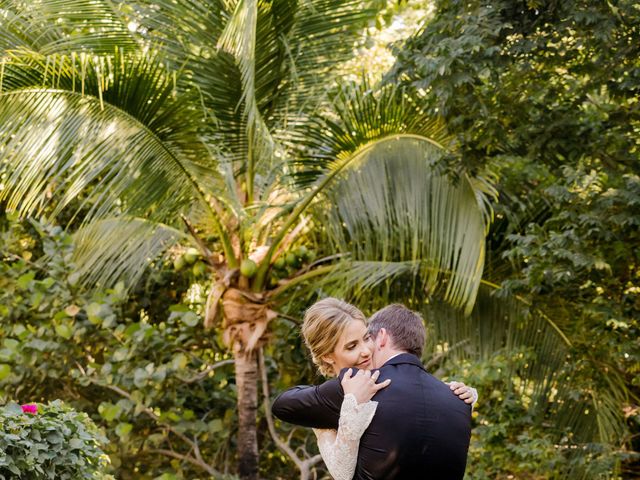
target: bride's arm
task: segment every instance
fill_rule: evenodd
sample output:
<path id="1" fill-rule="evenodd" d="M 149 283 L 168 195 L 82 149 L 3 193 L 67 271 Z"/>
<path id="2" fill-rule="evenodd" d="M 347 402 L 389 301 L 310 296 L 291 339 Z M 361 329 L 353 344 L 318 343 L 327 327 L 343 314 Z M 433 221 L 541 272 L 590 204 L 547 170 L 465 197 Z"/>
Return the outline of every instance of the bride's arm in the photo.
<path id="1" fill-rule="evenodd" d="M 338 430 L 313 430 L 316 435 L 321 456 L 333 480 L 351 480 L 354 475 L 357 463 L 360 438 L 370 423 L 375 413 L 377 406 L 377 402 L 371 401 L 362 404 L 358 404 L 353 394 L 346 394 L 342 405 Z"/>
<path id="2" fill-rule="evenodd" d="M 334 480 L 351 480 L 355 472 L 357 461 L 360 438 L 373 419 L 378 403 L 370 400 L 376 392 L 389 384 L 390 380 L 375 384 L 379 372 L 360 371 L 352 378 L 350 369 L 344 376 L 341 383 L 345 393 L 341 408 L 338 430 L 315 430 L 321 455 L 329 472 Z"/>

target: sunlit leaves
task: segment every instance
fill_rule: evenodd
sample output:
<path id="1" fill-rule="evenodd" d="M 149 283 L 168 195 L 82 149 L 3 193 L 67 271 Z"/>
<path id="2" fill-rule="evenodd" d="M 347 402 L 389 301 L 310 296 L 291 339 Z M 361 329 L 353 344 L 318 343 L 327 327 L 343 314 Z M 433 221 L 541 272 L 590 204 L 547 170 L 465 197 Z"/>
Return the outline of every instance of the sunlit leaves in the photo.
<path id="1" fill-rule="evenodd" d="M 470 311 L 473 306 L 482 271 L 484 259 L 484 240 L 486 228 L 482 206 L 477 203 L 476 193 L 465 178 L 456 185 L 435 166 L 443 150 L 424 139 L 400 136 L 377 144 L 361 153 L 360 157 L 326 193 L 330 207 L 319 213 L 328 235 L 339 251 L 352 253 L 352 260 L 378 260 L 384 262 L 414 262 L 413 271 L 422 282 L 422 288 L 430 292 L 440 289 L 449 302 Z M 369 281 L 361 279 L 355 282 L 347 281 L 354 289 L 365 288 Z M 381 268 L 378 275 L 386 270 Z"/>

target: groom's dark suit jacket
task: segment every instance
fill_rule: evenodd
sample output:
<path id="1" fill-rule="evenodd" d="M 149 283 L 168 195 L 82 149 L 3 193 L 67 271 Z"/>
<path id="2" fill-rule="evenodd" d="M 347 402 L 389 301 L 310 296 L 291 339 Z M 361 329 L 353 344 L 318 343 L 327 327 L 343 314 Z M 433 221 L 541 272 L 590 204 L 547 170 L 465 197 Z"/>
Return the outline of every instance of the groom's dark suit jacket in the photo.
<path id="1" fill-rule="evenodd" d="M 361 438 L 357 466 L 354 479 L 359 480 L 423 479 L 444 480 L 463 479 L 471 430 L 471 407 L 455 396 L 448 386 L 425 371 L 419 359 L 411 354 L 405 353 L 392 358 L 380 368 L 378 383 L 390 377 L 391 384 L 377 393 L 373 399 L 379 403 L 373 420 Z M 338 379 L 332 379 L 319 386 L 295 387 L 282 393 L 274 402 L 272 409 L 274 415 L 284 421 L 308 427 L 337 429 L 341 405 L 344 394 L 340 383 L 344 370 Z"/>

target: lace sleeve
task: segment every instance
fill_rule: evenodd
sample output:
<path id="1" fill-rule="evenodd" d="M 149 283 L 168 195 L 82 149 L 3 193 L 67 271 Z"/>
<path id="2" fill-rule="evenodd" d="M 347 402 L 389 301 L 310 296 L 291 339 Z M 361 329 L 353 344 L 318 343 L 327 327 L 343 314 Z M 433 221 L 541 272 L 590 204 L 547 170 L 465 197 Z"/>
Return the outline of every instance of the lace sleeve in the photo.
<path id="1" fill-rule="evenodd" d="M 370 423 L 375 413 L 377 406 L 377 402 L 371 401 L 359 405 L 352 394 L 346 394 L 341 407 L 338 431 L 314 429 L 318 442 L 320 453 L 332 477 L 336 480 L 352 480 L 354 475 L 357 461 L 360 438 Z"/>

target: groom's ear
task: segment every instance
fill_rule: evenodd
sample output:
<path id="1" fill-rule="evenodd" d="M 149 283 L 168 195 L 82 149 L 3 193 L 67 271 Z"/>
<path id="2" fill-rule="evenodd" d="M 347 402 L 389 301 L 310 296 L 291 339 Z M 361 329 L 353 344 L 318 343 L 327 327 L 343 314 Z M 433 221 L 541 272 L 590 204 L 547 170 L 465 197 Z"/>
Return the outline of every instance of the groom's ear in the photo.
<path id="1" fill-rule="evenodd" d="M 377 336 L 376 337 L 376 343 L 379 348 L 384 348 L 386 345 L 388 341 L 388 334 L 385 328 L 381 328 L 378 332 Z"/>

